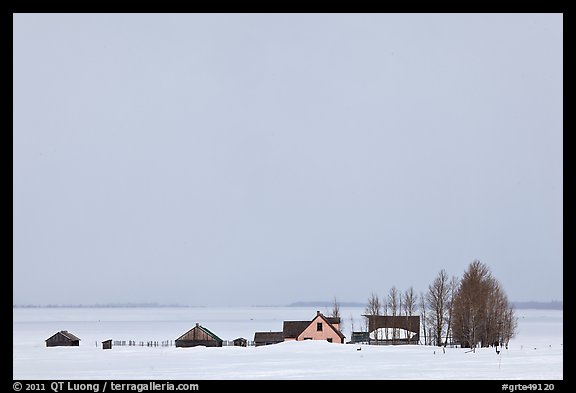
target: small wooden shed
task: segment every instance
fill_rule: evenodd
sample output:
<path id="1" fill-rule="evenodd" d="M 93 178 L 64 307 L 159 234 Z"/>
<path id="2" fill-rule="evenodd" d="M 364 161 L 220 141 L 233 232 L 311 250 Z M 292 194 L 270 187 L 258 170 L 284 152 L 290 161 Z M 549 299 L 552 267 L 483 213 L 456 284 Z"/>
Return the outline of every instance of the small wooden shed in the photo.
<path id="1" fill-rule="evenodd" d="M 176 347 L 192 347 L 196 346 L 217 347 L 222 347 L 223 340 L 206 328 L 202 326 L 198 323 L 195 324 L 197 325 L 174 341 Z"/>
<path id="2" fill-rule="evenodd" d="M 352 332 L 351 335 L 351 340 L 349 343 L 355 344 L 358 343 L 369 343 L 370 339 L 369 332 Z"/>
<path id="3" fill-rule="evenodd" d="M 233 340 L 234 347 L 235 346 L 246 347 L 247 345 L 247 340 L 244 338 L 240 337 Z"/>
<path id="4" fill-rule="evenodd" d="M 112 341 L 111 339 L 107 339 L 109 340 L 102 341 L 102 348 L 105 349 L 112 349 Z"/>
<path id="5" fill-rule="evenodd" d="M 74 335 L 65 330 L 56 333 L 52 336 L 45 340 L 47 347 L 64 346 L 79 346 L 80 339 Z"/>

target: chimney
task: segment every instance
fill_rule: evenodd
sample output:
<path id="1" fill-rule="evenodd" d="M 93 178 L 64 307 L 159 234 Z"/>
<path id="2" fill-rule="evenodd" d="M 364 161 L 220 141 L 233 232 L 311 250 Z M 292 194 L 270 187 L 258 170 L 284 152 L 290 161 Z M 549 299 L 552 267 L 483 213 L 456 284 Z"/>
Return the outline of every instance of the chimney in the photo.
<path id="1" fill-rule="evenodd" d="M 199 323 L 197 321 L 196 326 L 197 327 L 199 327 Z"/>
<path id="2" fill-rule="evenodd" d="M 317 311 L 317 316 L 321 315 L 320 314 L 320 311 Z"/>

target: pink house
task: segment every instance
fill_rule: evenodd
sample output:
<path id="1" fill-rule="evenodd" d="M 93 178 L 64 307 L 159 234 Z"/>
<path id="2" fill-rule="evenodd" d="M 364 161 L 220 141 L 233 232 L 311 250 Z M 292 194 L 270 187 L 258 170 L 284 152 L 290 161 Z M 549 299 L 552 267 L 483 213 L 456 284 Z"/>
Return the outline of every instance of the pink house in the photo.
<path id="1" fill-rule="evenodd" d="M 340 318 L 330 317 L 326 317 L 318 310 L 316 316 L 310 321 L 284 321 L 283 330 L 284 341 L 297 340 L 295 341 L 308 340 L 324 340 L 335 343 L 344 343 L 345 336 L 339 331 Z"/>

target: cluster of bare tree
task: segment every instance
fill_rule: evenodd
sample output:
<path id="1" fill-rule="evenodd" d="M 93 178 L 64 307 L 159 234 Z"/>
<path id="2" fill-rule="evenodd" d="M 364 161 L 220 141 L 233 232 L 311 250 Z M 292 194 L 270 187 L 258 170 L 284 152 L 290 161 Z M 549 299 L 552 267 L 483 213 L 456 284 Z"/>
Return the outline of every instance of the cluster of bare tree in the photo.
<path id="1" fill-rule="evenodd" d="M 517 319 L 499 282 L 493 277 L 487 266 L 476 260 L 471 263 L 461 280 L 453 301 L 453 310 L 454 318 L 452 324 L 453 338 L 464 347 L 474 348 L 478 346 L 485 347 L 495 345 L 508 345 L 509 340 L 514 336 L 517 326 Z"/>
<path id="2" fill-rule="evenodd" d="M 426 345 L 446 346 L 450 342 L 469 348 L 474 348 L 478 346 L 506 345 L 514 335 L 517 327 L 517 319 L 499 282 L 492 276 L 488 267 L 476 259 L 469 266 L 460 281 L 454 276 L 450 277 L 443 268 L 430 285 L 426 293 L 415 294 L 412 286 L 402 294 L 396 287 L 392 287 L 382 301 L 376 293 L 371 294 L 365 311 L 367 315 L 400 315 L 411 316 L 416 314 L 419 308 L 422 325 L 422 334 L 421 341 Z M 380 332 L 375 332 L 375 339 L 393 339 L 400 338 L 398 328 L 391 331 L 385 330 L 384 337 L 379 337 Z"/>

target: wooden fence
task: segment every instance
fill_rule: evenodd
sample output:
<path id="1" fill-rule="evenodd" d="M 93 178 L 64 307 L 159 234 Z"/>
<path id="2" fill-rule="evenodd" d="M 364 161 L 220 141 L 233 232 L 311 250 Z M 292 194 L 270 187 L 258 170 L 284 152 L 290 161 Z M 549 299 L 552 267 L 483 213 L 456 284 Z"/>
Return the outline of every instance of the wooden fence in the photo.
<path id="1" fill-rule="evenodd" d="M 113 340 L 113 346 L 129 346 L 152 347 L 171 347 L 175 345 L 175 340 L 166 340 L 160 341 L 150 340 L 146 341 L 128 340 Z M 223 340 L 222 346 L 234 346 L 234 340 Z M 255 346 L 254 341 L 247 340 L 246 343 L 247 346 Z M 98 341 L 95 345 L 99 346 Z"/>
<path id="2" fill-rule="evenodd" d="M 122 340 L 113 340 L 113 346 L 140 346 L 145 347 L 143 346 L 152 347 L 167 347 L 174 346 L 174 340 L 152 341 L 154 340 L 146 341 L 142 341 L 130 340 L 126 341 Z"/>

